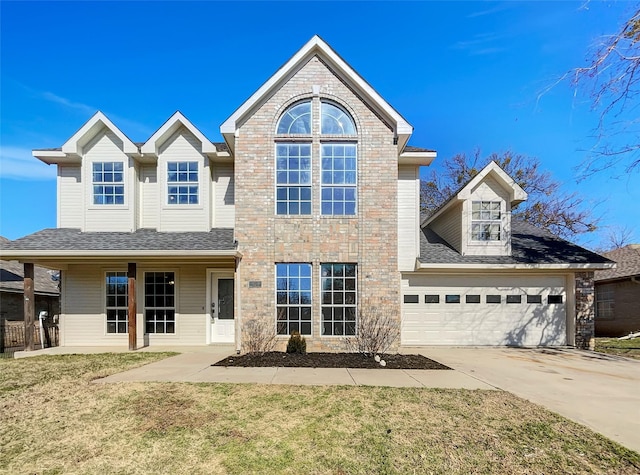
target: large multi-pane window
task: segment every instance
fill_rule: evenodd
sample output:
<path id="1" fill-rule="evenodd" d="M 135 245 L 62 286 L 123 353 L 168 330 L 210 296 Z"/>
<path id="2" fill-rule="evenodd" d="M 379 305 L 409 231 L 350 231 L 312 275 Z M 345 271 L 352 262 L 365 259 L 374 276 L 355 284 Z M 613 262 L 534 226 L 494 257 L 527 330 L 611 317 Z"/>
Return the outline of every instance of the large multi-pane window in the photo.
<path id="1" fill-rule="evenodd" d="M 294 330 L 303 335 L 311 335 L 311 319 L 312 287 L 311 264 L 299 263 L 278 263 L 276 267 L 276 330 L 278 335 L 290 335 Z"/>
<path id="2" fill-rule="evenodd" d="M 501 204 L 499 201 L 472 201 L 472 213 L 471 230 L 472 240 L 481 241 L 499 241 L 501 233 L 501 212 L 500 208 Z"/>
<path id="3" fill-rule="evenodd" d="M 144 280 L 145 300 L 145 329 L 146 333 L 175 333 L 175 278 L 173 272 L 146 272 Z"/>
<path id="4" fill-rule="evenodd" d="M 98 205 L 120 205 L 124 204 L 124 175 L 123 168 L 124 166 L 122 162 L 94 162 L 92 168 L 93 204 Z"/>
<path id="5" fill-rule="evenodd" d="M 352 336 L 356 334 L 357 324 L 357 264 L 321 264 L 321 310 L 322 316 L 321 327 L 322 335 Z"/>
<path id="6" fill-rule="evenodd" d="M 276 181 L 277 185 L 276 196 L 277 215 L 311 215 L 311 201 L 312 196 L 311 183 L 311 144 L 307 143 L 281 144 L 276 144 Z"/>
<path id="7" fill-rule="evenodd" d="M 167 162 L 167 188 L 168 204 L 198 204 L 198 190 L 199 186 L 198 177 L 198 161 L 183 162 Z"/>
<path id="8" fill-rule="evenodd" d="M 126 272 L 106 272 L 106 315 L 107 333 L 128 333 L 128 280 Z"/>
<path id="9" fill-rule="evenodd" d="M 355 123 L 349 113 L 333 103 L 307 100 L 293 105 L 284 112 L 277 125 L 276 162 L 276 214 L 281 215 L 311 215 L 313 207 L 314 193 L 312 187 L 312 172 L 315 168 L 320 177 L 320 191 L 315 193 L 315 200 L 320 199 L 320 213 L 325 216 L 354 216 L 357 212 L 357 151 Z M 320 105 L 320 124 L 313 125 L 314 109 Z M 313 153 L 321 155 L 314 158 Z"/>
<path id="10" fill-rule="evenodd" d="M 357 169 L 356 158 L 356 144 L 323 144 L 321 161 L 322 165 L 322 173 L 321 210 L 323 215 L 356 215 L 356 195 L 357 191 L 356 182 Z"/>

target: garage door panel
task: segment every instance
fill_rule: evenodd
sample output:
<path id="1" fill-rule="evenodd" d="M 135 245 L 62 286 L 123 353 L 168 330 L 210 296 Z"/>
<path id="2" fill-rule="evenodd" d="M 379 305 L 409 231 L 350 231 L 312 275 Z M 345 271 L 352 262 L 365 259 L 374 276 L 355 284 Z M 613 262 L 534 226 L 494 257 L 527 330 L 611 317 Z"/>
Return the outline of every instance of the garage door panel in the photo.
<path id="1" fill-rule="evenodd" d="M 403 315 L 401 331 L 401 340 L 403 345 L 441 345 L 542 346 L 566 344 L 566 296 L 563 276 L 465 276 L 432 276 L 416 275 L 403 278 L 403 294 L 419 295 L 417 304 L 403 304 Z M 562 304 L 547 304 L 548 295 L 562 295 Z M 425 295 L 439 295 L 439 303 L 425 303 Z M 460 303 L 446 303 L 446 295 L 460 295 Z M 527 295 L 540 295 L 542 303 L 527 303 Z M 487 303 L 487 295 L 500 295 L 500 304 Z M 507 296 L 520 295 L 520 303 L 507 303 Z M 480 303 L 466 303 L 466 295 L 478 296 Z"/>

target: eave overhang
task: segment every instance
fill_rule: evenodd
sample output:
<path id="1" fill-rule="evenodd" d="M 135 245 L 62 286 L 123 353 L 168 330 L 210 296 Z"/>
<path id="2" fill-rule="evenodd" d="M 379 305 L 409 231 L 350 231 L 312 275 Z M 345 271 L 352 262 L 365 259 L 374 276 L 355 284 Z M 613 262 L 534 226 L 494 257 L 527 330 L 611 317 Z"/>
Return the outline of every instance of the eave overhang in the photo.
<path id="1" fill-rule="evenodd" d="M 398 162 L 399 165 L 410 165 L 425 166 L 429 166 L 437 156 L 437 152 L 433 151 L 428 152 L 403 152 L 399 155 Z"/>
<path id="2" fill-rule="evenodd" d="M 220 127 L 221 134 L 232 152 L 235 150 L 235 139 L 244 120 L 249 116 L 281 87 L 301 67 L 309 61 L 312 57 L 317 55 L 330 65 L 339 76 L 351 87 L 382 117 L 393 127 L 399 150 L 402 150 L 408 141 L 413 131 L 413 127 L 389 104 L 344 60 L 323 40 L 319 36 L 315 35 L 289 60 L 233 113 Z"/>
<path id="3" fill-rule="evenodd" d="M 148 157 L 157 159 L 160 147 L 179 129 L 182 127 L 186 128 L 201 144 L 201 152 L 211 158 L 218 157 L 218 152 L 214 144 L 194 125 L 180 112 L 176 111 L 142 146 L 140 149 L 143 155 L 143 160 Z M 226 153 L 227 157 L 230 154 Z"/>

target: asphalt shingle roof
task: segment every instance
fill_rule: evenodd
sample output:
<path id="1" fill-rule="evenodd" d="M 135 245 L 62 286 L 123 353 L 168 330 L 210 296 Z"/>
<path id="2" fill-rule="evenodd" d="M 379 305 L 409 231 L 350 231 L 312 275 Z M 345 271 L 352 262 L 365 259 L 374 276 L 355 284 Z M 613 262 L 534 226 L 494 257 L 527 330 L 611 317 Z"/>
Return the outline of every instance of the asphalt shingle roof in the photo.
<path id="1" fill-rule="evenodd" d="M 463 256 L 432 230 L 427 227 L 421 229 L 421 250 L 419 259 L 421 263 L 440 264 L 579 264 L 590 264 L 611 263 L 607 258 L 564 240 L 546 231 L 522 221 L 513 220 L 511 225 L 512 239 L 512 256 Z"/>
<path id="2" fill-rule="evenodd" d="M 24 251 L 49 250 L 74 251 L 124 251 L 129 250 L 180 251 L 191 250 L 196 251 L 229 250 L 235 249 L 233 228 L 215 228 L 208 232 L 158 232 L 154 229 L 142 229 L 131 233 L 123 232 L 82 232 L 78 229 L 62 228 L 49 228 L 6 243 L 2 243 L 2 249 Z"/>
<path id="3" fill-rule="evenodd" d="M 619 249 L 603 253 L 603 255 L 617 263 L 616 269 L 609 269 L 595 272 L 595 281 L 609 280 L 636 276 L 640 276 L 640 244 L 631 244 Z"/>

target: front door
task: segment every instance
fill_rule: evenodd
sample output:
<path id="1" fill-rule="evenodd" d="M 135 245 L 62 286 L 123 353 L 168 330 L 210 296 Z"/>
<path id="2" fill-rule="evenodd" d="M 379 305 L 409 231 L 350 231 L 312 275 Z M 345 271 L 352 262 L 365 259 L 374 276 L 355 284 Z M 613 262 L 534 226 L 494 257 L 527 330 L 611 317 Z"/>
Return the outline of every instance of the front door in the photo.
<path id="1" fill-rule="evenodd" d="M 211 343 L 233 343 L 235 339 L 234 300 L 234 279 L 231 277 L 218 276 L 214 274 L 211 280 L 212 289 L 211 290 Z"/>

